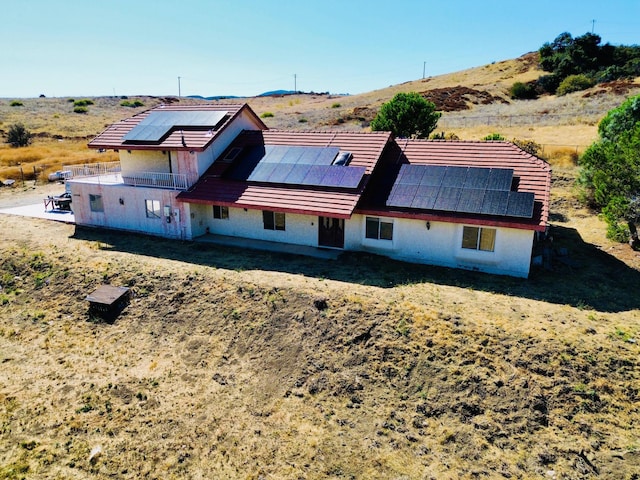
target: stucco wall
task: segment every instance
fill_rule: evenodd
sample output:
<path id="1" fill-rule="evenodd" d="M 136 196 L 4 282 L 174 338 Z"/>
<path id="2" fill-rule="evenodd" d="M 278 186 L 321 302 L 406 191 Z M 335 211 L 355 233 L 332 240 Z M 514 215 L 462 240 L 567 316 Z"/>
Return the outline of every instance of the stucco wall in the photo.
<path id="1" fill-rule="evenodd" d="M 229 208 L 229 219 L 213 219 L 213 206 L 206 205 L 202 215 L 208 219 L 206 225 L 211 233 L 233 236 L 303 245 L 312 246 L 318 246 L 318 217 L 287 213 L 285 217 L 285 231 L 264 230 L 262 210 L 247 210 L 236 208 Z"/>
<path id="2" fill-rule="evenodd" d="M 464 225 L 441 222 L 429 222 L 429 229 L 424 221 L 381 217 L 382 221 L 393 222 L 393 240 L 368 239 L 365 234 L 366 216 L 356 215 L 345 221 L 345 250 L 366 251 L 409 262 L 460 268 L 527 278 L 529 271 L 533 232 L 506 228 L 496 228 L 495 251 L 489 252 L 462 248 L 462 237 Z M 273 231 L 263 229 L 262 213 L 258 210 L 229 209 L 229 219 L 214 219 L 212 206 L 199 206 L 197 219 L 204 220 L 200 227 L 198 234 L 205 234 L 207 226 L 211 233 L 312 246 L 318 246 L 318 218 L 314 216 L 286 214 L 286 231 Z"/>
<path id="3" fill-rule="evenodd" d="M 72 182 L 71 186 L 73 211 L 77 225 L 97 226 L 116 229 L 140 232 L 171 238 L 186 238 L 188 231 L 187 218 L 183 204 L 175 200 L 178 191 L 138 187 L 134 188 L 121 185 L 106 185 Z M 146 199 L 159 201 L 160 207 L 160 218 L 147 218 L 146 213 Z M 92 212 L 90 206 L 90 194 L 102 196 L 103 212 Z M 165 206 L 169 207 L 170 214 L 168 223 L 165 214 Z"/>
<path id="4" fill-rule="evenodd" d="M 124 150 L 120 150 L 119 155 L 122 173 L 124 176 L 138 172 L 171 173 L 176 173 L 176 163 L 175 152 L 171 153 L 172 168 L 169 165 L 170 152 L 154 151 L 144 151 L 134 150 L 130 151 Z"/>
<path id="5" fill-rule="evenodd" d="M 496 228 L 495 250 L 490 252 L 462 248 L 463 225 L 443 222 L 429 222 L 428 230 L 425 221 L 417 220 L 381 217 L 383 221 L 393 222 L 393 240 L 374 240 L 365 238 L 365 228 L 366 216 L 355 214 L 349 222 L 359 226 L 361 246 L 351 249 L 368 251 L 404 261 L 476 270 L 485 272 L 524 277 L 528 276 L 531 258 L 531 250 L 534 236 L 533 231 L 505 228 Z"/>

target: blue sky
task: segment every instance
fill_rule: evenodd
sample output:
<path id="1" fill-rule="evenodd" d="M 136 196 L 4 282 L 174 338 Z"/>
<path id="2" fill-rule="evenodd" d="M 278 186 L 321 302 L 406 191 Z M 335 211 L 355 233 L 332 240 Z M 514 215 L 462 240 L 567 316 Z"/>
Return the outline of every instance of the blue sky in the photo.
<path id="1" fill-rule="evenodd" d="M 534 50 L 566 30 L 576 37 L 592 30 L 611 44 L 640 44 L 640 0 L 538 0 L 530 1 L 454 0 L 321 0 L 171 0 L 26 0 L 5 2 L 0 11 L 0 98 L 120 95 L 177 95 L 179 82 L 182 94 L 253 96 L 269 90 L 283 89 L 356 94 L 420 78 L 426 64 L 426 77 L 517 57 Z"/>

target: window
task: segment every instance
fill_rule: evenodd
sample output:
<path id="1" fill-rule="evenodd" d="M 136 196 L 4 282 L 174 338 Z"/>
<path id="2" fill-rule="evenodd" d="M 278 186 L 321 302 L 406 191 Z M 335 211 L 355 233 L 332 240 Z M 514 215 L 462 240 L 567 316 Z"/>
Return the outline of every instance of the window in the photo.
<path id="1" fill-rule="evenodd" d="M 89 195 L 90 205 L 90 210 L 93 212 L 104 212 L 103 200 L 101 195 L 97 195 L 91 194 Z"/>
<path id="2" fill-rule="evenodd" d="M 495 247 L 496 229 L 475 227 L 467 227 L 466 225 L 463 229 L 462 248 L 494 252 Z"/>
<path id="3" fill-rule="evenodd" d="M 376 217 L 366 217 L 366 238 L 374 239 L 389 240 L 393 240 L 393 223 L 383 221 Z"/>
<path id="4" fill-rule="evenodd" d="M 157 219 L 161 218 L 160 201 L 156 200 L 151 200 L 147 199 L 145 200 L 146 214 L 147 218 Z"/>
<path id="5" fill-rule="evenodd" d="M 277 212 L 263 211 L 263 219 L 264 229 L 271 230 L 278 230 L 285 231 L 285 214 L 281 212 Z"/>
<path id="6" fill-rule="evenodd" d="M 213 207 L 213 217 L 216 219 L 228 219 L 229 217 L 229 210 L 227 206 L 223 206 L 215 205 Z"/>

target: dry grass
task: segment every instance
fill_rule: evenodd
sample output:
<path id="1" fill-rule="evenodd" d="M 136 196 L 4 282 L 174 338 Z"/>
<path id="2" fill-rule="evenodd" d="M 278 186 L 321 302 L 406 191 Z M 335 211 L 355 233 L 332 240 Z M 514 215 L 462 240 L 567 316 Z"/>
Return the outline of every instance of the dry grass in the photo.
<path id="1" fill-rule="evenodd" d="M 100 153 L 87 149 L 86 141 L 72 140 L 37 139 L 30 146 L 22 148 L 11 148 L 5 145 L 0 146 L 0 170 L 4 178 L 20 179 L 23 175 L 26 180 L 34 180 L 37 175 L 40 182 L 46 182 L 48 174 L 60 169 L 64 165 L 69 165 L 98 162 L 118 161 L 118 153 L 111 151 Z"/>

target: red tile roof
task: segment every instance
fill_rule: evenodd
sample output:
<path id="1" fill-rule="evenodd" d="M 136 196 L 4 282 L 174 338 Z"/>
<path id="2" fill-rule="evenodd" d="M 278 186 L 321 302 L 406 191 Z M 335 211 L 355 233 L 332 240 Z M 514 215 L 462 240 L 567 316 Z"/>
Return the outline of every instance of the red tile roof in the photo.
<path id="1" fill-rule="evenodd" d="M 252 116 L 260 128 L 268 128 L 246 104 L 207 104 L 203 105 L 162 105 L 149 110 L 111 125 L 88 144 L 90 148 L 141 150 L 187 150 L 204 151 L 224 129 L 243 111 Z M 216 130 L 210 131 L 200 128 L 185 128 L 173 131 L 159 143 L 137 144 L 125 143 L 122 138 L 152 112 L 158 111 L 176 112 L 187 111 L 220 111 L 228 113 L 223 122 Z M 182 141 L 184 136 L 185 147 Z"/>
<path id="2" fill-rule="evenodd" d="M 298 188 L 287 188 L 275 186 L 253 185 L 243 182 L 222 179 L 211 176 L 205 176 L 191 189 L 178 195 L 178 200 L 190 203 L 213 204 L 233 207 L 246 208 L 342 218 L 349 218 L 360 198 L 361 192 L 327 191 Z"/>
<path id="3" fill-rule="evenodd" d="M 539 230 L 545 230 L 548 221 L 550 193 L 551 169 L 548 163 L 525 152 L 510 142 L 487 142 L 439 141 L 404 139 L 397 139 L 395 145 L 387 151 L 379 169 L 371 180 L 369 190 L 358 206 L 356 212 L 411 218 L 419 218 L 477 224 L 487 224 Z M 493 217 L 431 212 L 418 212 L 391 208 L 384 205 L 400 165 L 405 163 L 420 165 L 464 166 L 514 169 L 514 176 L 519 178 L 517 191 L 533 193 L 535 198 L 534 215 L 532 219 L 512 219 L 505 217 Z"/>
<path id="4" fill-rule="evenodd" d="M 350 217 L 360 198 L 370 175 L 373 171 L 391 137 L 389 132 L 362 133 L 350 132 L 295 132 L 272 130 L 263 131 L 245 131 L 228 147 L 227 152 L 238 146 L 271 145 L 295 146 L 336 147 L 352 153 L 353 157 L 348 167 L 355 166 L 365 167 L 365 177 L 357 189 L 349 190 L 334 188 L 317 188 L 286 185 L 261 185 L 223 178 L 228 165 L 223 162 L 226 152 L 222 155 L 192 188 L 178 195 L 178 200 L 194 203 L 216 204 L 229 206 L 344 218 Z"/>

